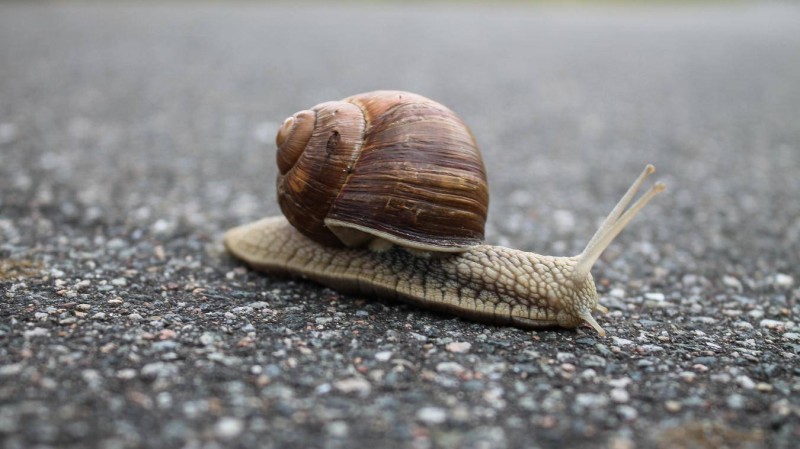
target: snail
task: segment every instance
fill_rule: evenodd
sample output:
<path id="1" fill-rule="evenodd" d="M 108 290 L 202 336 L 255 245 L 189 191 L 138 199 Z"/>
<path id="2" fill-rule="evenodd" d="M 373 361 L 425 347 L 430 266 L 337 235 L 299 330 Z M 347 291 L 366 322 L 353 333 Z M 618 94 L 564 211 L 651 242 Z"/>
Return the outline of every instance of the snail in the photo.
<path id="1" fill-rule="evenodd" d="M 278 201 L 284 216 L 267 218 L 228 230 L 223 242 L 230 253 L 257 271 L 312 280 L 341 292 L 399 299 L 481 322 L 527 328 L 557 327 L 574 328 L 587 323 L 603 337 L 607 334 L 591 313 L 609 311 L 598 303 L 598 295 L 590 270 L 600 255 L 633 218 L 665 186 L 659 181 L 630 205 L 646 178 L 656 170 L 648 164 L 577 257 L 546 256 L 482 243 L 488 208 L 488 189 L 484 166 L 475 140 L 465 123 L 445 106 L 419 95 L 397 91 L 375 91 L 321 104 L 288 117 L 277 133 Z"/>

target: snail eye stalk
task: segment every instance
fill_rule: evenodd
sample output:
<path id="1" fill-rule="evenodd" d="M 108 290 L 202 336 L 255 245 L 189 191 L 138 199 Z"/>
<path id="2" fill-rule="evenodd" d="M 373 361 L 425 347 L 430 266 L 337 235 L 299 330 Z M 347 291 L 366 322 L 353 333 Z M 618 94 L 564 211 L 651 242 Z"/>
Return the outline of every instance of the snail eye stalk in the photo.
<path id="1" fill-rule="evenodd" d="M 579 260 L 573 272 L 573 281 L 578 283 L 587 277 L 595 262 L 606 248 L 612 243 L 615 238 L 627 225 L 654 197 L 665 189 L 665 185 L 660 182 L 656 183 L 629 208 L 627 208 L 644 182 L 655 170 L 654 165 L 647 165 L 643 171 L 609 214 L 579 256 Z"/>

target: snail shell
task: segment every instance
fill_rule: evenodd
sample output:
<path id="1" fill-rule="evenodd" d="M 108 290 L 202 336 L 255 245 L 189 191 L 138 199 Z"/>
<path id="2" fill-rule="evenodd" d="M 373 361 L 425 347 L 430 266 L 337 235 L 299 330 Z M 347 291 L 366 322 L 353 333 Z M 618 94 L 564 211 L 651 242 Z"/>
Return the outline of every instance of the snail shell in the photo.
<path id="1" fill-rule="evenodd" d="M 428 251 L 459 252 L 483 242 L 488 208 L 488 188 L 484 165 L 473 135 L 461 119 L 445 106 L 419 95 L 400 91 L 376 91 L 352 96 L 339 101 L 326 102 L 295 114 L 284 122 L 276 138 L 279 175 L 277 182 L 278 200 L 283 214 L 296 229 L 314 241 L 329 246 L 360 246 L 380 238 L 404 247 Z"/>

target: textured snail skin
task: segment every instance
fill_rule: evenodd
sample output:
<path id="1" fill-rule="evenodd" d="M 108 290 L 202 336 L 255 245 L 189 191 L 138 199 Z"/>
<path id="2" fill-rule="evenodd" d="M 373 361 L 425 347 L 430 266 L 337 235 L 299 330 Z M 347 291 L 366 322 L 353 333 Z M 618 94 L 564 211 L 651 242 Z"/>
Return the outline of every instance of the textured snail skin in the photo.
<path id="1" fill-rule="evenodd" d="M 280 216 L 268 218 L 232 229 L 225 234 L 224 243 L 229 252 L 258 271 L 309 279 L 342 292 L 399 299 L 474 320 L 496 324 L 509 324 L 520 328 L 560 327 L 573 328 L 587 321 L 592 311 L 605 309 L 597 304 L 597 293 L 590 274 L 576 286 L 571 274 L 579 258 L 545 256 L 497 246 L 478 245 L 462 253 L 423 257 L 396 246 L 384 251 L 323 246 L 307 238 L 294 229 L 285 218 Z"/>

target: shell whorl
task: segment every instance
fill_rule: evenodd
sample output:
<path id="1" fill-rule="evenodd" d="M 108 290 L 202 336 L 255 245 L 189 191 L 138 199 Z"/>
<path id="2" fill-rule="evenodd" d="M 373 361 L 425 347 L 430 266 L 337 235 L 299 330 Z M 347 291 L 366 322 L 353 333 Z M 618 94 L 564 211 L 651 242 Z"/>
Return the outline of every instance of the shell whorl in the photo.
<path id="1" fill-rule="evenodd" d="M 285 122 L 276 139 L 279 147 L 278 164 L 281 175 L 278 184 L 279 202 L 286 218 L 302 233 L 321 244 L 357 246 L 378 237 L 399 245 L 433 251 L 461 251 L 483 241 L 485 219 L 488 213 L 488 189 L 483 162 L 473 136 L 462 120 L 446 107 L 419 95 L 395 91 L 376 91 L 318 105 L 310 111 L 302 111 Z M 298 142 L 305 141 L 304 150 L 297 155 Z M 314 125 L 308 135 L 312 114 Z"/>
<path id="2" fill-rule="evenodd" d="M 276 137 L 276 143 L 277 151 L 276 156 L 278 168 L 281 175 L 286 174 L 295 164 L 301 155 L 309 141 L 313 132 L 316 119 L 316 115 L 315 111 L 305 110 L 297 113 L 285 120 Z"/>

